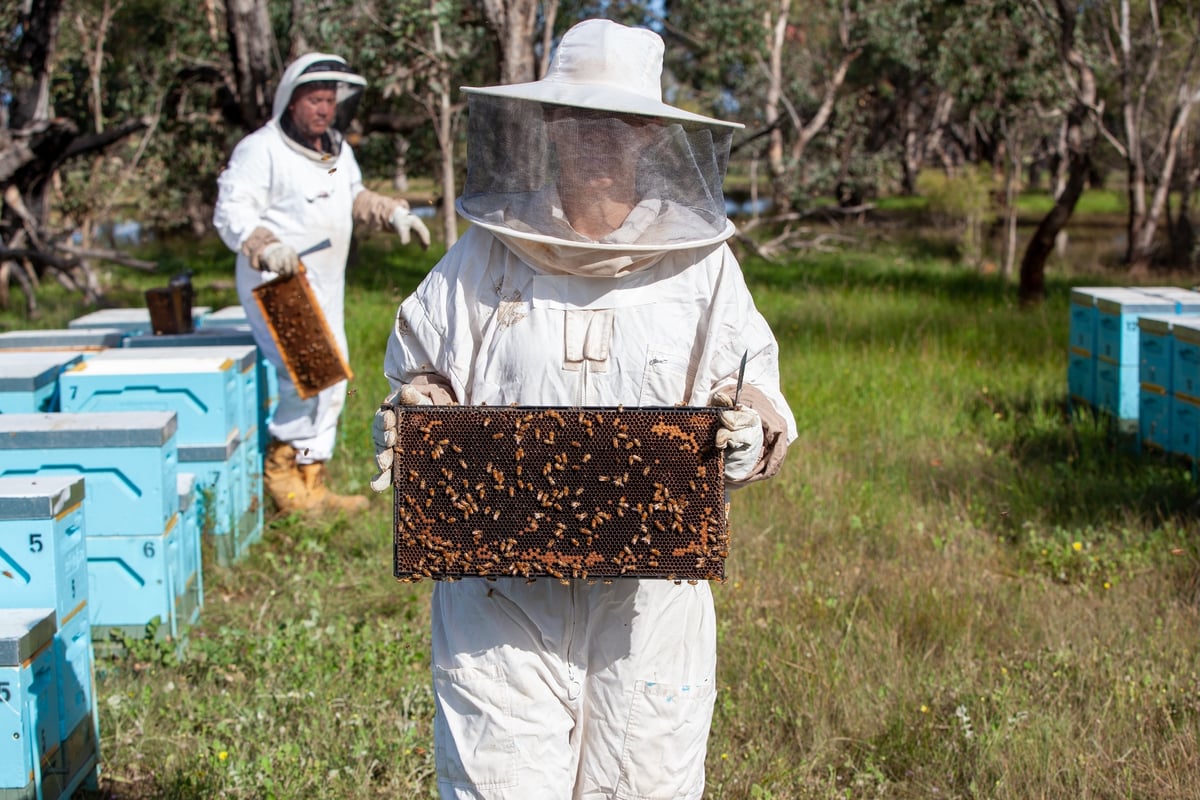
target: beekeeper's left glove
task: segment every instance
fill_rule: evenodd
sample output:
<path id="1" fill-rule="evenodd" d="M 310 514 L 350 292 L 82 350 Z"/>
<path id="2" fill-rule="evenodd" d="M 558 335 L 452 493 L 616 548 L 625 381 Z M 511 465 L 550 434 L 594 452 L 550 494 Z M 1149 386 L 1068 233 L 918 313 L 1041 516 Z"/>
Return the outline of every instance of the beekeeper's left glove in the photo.
<path id="1" fill-rule="evenodd" d="M 392 225 L 396 230 L 402 243 L 406 245 L 410 242 L 412 233 L 416 236 L 422 248 L 427 249 L 430 244 L 430 232 L 420 218 L 413 214 L 406 204 L 401 204 L 396 207 L 391 216 L 390 220 Z"/>
<path id="2" fill-rule="evenodd" d="M 403 385 L 387 397 L 376 412 L 372 428 L 372 436 L 375 449 L 375 461 L 379 472 L 369 483 L 374 492 L 383 492 L 392 484 L 393 449 L 397 440 L 397 419 L 395 406 L 406 406 L 432 405 L 432 401 L 410 385 Z"/>
<path id="3" fill-rule="evenodd" d="M 722 409 L 719 413 L 720 426 L 716 432 L 715 447 L 724 450 L 724 472 L 726 480 L 738 482 L 749 477 L 761 456 L 764 438 L 762 423 L 759 414 L 751 408 L 740 404 L 736 406 L 728 395 L 718 391 L 711 397 L 710 404 Z"/>

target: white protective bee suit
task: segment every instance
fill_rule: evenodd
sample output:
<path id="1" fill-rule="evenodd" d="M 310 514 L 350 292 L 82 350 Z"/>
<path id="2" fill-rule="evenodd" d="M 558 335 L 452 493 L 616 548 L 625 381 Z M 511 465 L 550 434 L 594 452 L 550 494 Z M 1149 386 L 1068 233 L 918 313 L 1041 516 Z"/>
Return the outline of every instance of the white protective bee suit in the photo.
<path id="1" fill-rule="evenodd" d="M 337 423 L 345 402 L 346 382 L 339 383 L 306 400 L 299 397 L 251 292 L 255 287 L 275 277 L 257 258 L 267 245 L 280 241 L 299 254 L 312 289 L 344 358 L 347 354 L 344 320 L 345 269 L 355 221 L 384 229 L 398 209 L 408 218 L 406 201 L 381 196 L 364 188 L 362 174 L 351 147 L 338 128 L 348 123 L 366 81 L 348 70 L 342 57 L 312 52 L 295 60 L 285 71 L 275 92 L 272 119 L 239 142 L 219 178 L 219 194 L 214 213 L 214 225 L 224 243 L 237 253 L 236 284 L 254 339 L 279 374 L 279 404 L 268 427 L 273 438 L 294 446 L 298 463 L 326 462 L 333 454 Z M 328 131 L 329 152 L 317 152 L 284 131 L 284 116 L 296 88 L 309 81 L 337 85 L 338 114 L 335 126 Z"/>
<path id="2" fill-rule="evenodd" d="M 732 125 L 672 108 L 658 100 L 663 45 L 656 33 L 590 20 L 565 34 L 546 79 L 530 84 L 470 90 L 469 178 L 458 208 L 474 224 L 400 307 L 384 369 L 394 388 L 413 387 L 434 402 L 479 405 L 636 406 L 707 405 L 716 389 L 733 389 L 743 354 L 748 353 L 742 400 L 761 414 L 765 444 L 737 480 L 765 478 L 777 471 L 796 426 L 779 386 L 777 342 L 758 312 L 726 240 L 731 233 L 720 191 Z M 503 579 L 435 583 L 432 599 L 432 667 L 437 706 L 435 742 L 439 791 L 443 798 L 699 798 L 703 792 L 705 753 L 716 689 L 715 619 L 710 586 L 659 580 L 572 581 Z M 583 235 L 568 220 L 554 179 L 555 165 L 599 151 L 586 131 L 568 130 L 590 143 L 572 156 L 543 103 L 645 116 L 622 129 L 631 137 L 619 157 L 637 162 L 641 195 L 618 227 L 596 240 Z M 622 74 L 600 86 L 585 83 L 614 70 Z"/>

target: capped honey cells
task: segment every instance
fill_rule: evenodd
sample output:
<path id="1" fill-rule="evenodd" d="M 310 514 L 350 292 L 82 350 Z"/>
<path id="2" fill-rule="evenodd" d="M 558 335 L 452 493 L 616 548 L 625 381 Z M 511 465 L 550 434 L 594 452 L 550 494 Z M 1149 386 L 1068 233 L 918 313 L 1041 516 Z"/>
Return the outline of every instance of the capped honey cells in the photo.
<path id="1" fill-rule="evenodd" d="M 400 580 L 514 577 L 596 581 L 626 577 L 723 581 L 729 542 L 722 453 L 712 445 L 719 422 L 715 409 L 690 407 L 656 408 L 535 408 L 472 406 L 418 406 L 397 408 L 398 438 L 394 453 L 394 574 Z"/>
<path id="2" fill-rule="evenodd" d="M 301 273 L 292 276 L 274 278 L 253 289 L 253 293 L 287 369 L 300 397 L 306 399 L 339 382 L 351 378 L 352 374 L 340 351 L 308 283 Z"/>

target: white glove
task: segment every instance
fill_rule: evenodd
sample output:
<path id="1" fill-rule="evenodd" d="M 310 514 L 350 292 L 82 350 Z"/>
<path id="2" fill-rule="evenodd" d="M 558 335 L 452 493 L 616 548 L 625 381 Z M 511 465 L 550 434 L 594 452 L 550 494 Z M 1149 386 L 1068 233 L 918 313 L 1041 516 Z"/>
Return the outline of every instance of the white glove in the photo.
<path id="1" fill-rule="evenodd" d="M 430 242 L 430 232 L 423 222 L 405 206 L 399 206 L 393 211 L 390 221 L 400 237 L 401 243 L 407 245 L 410 241 L 410 232 L 415 234 L 423 249 L 428 249 Z"/>
<path id="2" fill-rule="evenodd" d="M 413 406 L 432 405 L 432 401 L 410 385 L 404 385 L 387 397 L 376 413 L 372 428 L 372 436 L 375 448 L 375 460 L 379 473 L 371 480 L 370 485 L 375 492 L 383 492 L 392 484 L 393 449 L 397 440 L 397 416 L 393 409 L 397 405 Z"/>
<path id="3" fill-rule="evenodd" d="M 281 242 L 274 242 L 265 246 L 259 255 L 259 264 L 261 269 L 268 270 L 282 277 L 287 277 L 297 273 L 299 266 L 299 258 L 297 252 L 291 247 Z"/>
<path id="4" fill-rule="evenodd" d="M 735 407 L 731 398 L 726 394 L 719 392 L 713 395 L 710 402 L 712 406 L 725 409 L 719 412 L 720 427 L 716 433 L 715 446 L 725 451 L 724 460 L 724 473 L 727 480 L 740 481 L 748 477 L 757 463 L 762 451 L 764 438 L 761 418 L 756 411 L 740 404 Z"/>

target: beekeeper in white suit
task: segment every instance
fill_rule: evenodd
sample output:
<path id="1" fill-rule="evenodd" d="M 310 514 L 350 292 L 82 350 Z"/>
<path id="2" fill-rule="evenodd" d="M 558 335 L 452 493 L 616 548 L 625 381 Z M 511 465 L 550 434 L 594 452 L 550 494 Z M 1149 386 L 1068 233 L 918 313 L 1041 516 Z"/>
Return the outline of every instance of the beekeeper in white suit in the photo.
<path id="1" fill-rule="evenodd" d="M 591 19 L 565 33 L 545 79 L 531 83 L 465 90 L 469 93 L 468 178 L 458 211 L 474 224 L 399 308 L 384 368 L 394 390 L 385 405 L 433 403 L 608 406 L 721 405 L 727 479 L 735 485 L 774 475 L 796 433 L 794 419 L 779 388 L 777 342 L 754 304 L 726 240 L 734 231 L 725 214 L 722 185 L 734 125 L 677 109 L 661 102 L 662 39 L 651 31 Z M 715 693 L 715 620 L 710 586 L 625 578 L 611 582 L 503 579 L 435 583 L 432 600 L 432 667 L 438 714 L 434 720 L 438 785 L 443 798 L 700 798 L 704 785 L 704 761 Z M 378 492 L 388 488 L 396 414 L 381 408 L 374 425 Z M 732 404 L 740 362 L 748 354 L 739 405 Z"/>
<path id="2" fill-rule="evenodd" d="M 344 325 L 345 268 L 354 223 L 394 229 L 406 245 L 414 234 L 424 248 L 429 245 L 429 232 L 404 200 L 389 198 L 366 189 L 354 153 L 342 133 L 352 117 L 365 82 L 338 56 L 313 52 L 297 59 L 286 68 L 275 94 L 272 120 L 239 142 L 219 180 L 219 194 L 214 213 L 215 228 L 227 246 L 238 253 L 235 282 L 255 340 L 279 374 L 279 404 L 269 425 L 272 441 L 265 456 L 263 486 L 281 511 L 357 510 L 366 506 L 366 497 L 337 495 L 325 485 L 325 464 L 333 455 L 338 420 L 346 400 L 345 380 L 306 400 L 298 396 L 251 291 L 273 277 L 295 274 L 302 260 L 307 279 L 344 357 L 348 354 Z"/>

